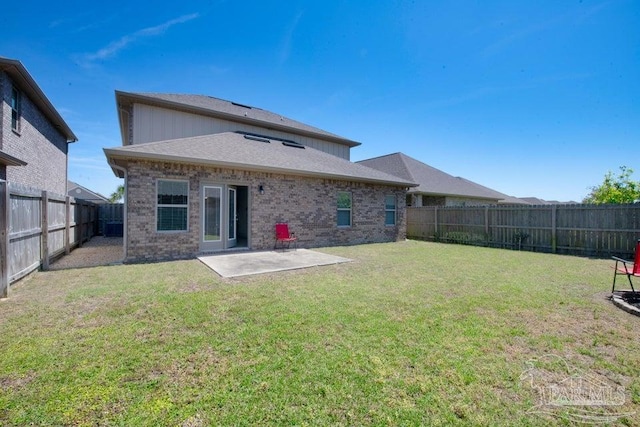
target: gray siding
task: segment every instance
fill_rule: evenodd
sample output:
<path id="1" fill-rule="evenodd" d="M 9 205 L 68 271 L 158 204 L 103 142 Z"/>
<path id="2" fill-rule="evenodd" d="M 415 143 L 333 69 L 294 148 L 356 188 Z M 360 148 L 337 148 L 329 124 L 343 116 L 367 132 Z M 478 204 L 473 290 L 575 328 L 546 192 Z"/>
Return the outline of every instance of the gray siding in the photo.
<path id="1" fill-rule="evenodd" d="M 21 128 L 19 134 L 11 129 L 11 90 L 13 83 L 6 73 L 0 71 L 1 92 L 2 138 L 1 147 L 3 151 L 28 163 L 26 166 L 7 166 L 6 171 L 6 180 L 10 182 L 24 185 L 60 194 L 66 194 L 67 178 L 67 155 L 68 151 L 66 137 L 57 130 L 25 93 L 21 91 Z"/>
<path id="2" fill-rule="evenodd" d="M 132 144 L 143 143 L 226 132 L 242 131 L 289 139 L 336 156 L 349 160 L 350 156 L 350 150 L 348 146 L 318 139 L 260 127 L 243 124 L 227 120 L 188 113 L 142 104 L 134 104 L 133 112 L 133 135 Z"/>

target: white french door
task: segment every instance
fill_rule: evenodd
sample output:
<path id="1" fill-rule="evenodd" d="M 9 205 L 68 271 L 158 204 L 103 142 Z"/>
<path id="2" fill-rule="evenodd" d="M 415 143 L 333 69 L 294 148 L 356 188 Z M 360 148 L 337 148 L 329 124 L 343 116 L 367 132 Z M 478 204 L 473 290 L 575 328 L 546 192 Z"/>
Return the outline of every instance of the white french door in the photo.
<path id="1" fill-rule="evenodd" d="M 200 250 L 204 252 L 211 251 L 219 251 L 237 246 L 238 222 L 238 210 L 237 187 L 235 186 L 220 184 L 206 184 L 201 186 L 201 207 L 202 228 L 200 246 Z"/>
<path id="2" fill-rule="evenodd" d="M 235 247 L 237 243 L 237 196 L 237 192 L 236 187 L 228 186 L 228 196 L 227 200 L 228 208 L 228 214 L 227 221 L 228 225 L 227 244 L 227 248 Z"/>

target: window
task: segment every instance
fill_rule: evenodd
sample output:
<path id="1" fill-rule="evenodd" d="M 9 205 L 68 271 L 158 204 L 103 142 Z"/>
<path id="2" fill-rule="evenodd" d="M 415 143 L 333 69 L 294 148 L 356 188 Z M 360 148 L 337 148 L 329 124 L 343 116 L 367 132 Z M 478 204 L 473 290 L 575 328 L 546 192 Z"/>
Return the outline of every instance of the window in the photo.
<path id="1" fill-rule="evenodd" d="M 393 195 L 386 195 L 385 198 L 385 225 L 396 225 L 396 197 Z"/>
<path id="2" fill-rule="evenodd" d="M 21 107 L 20 92 L 13 86 L 11 93 L 11 122 L 12 130 L 17 131 L 15 132 L 20 132 L 20 119 Z"/>
<path id="3" fill-rule="evenodd" d="M 337 203 L 337 226 L 347 227 L 351 226 L 352 197 L 350 192 L 338 192 Z"/>
<path id="4" fill-rule="evenodd" d="M 188 182 L 184 181 L 162 180 L 157 180 L 157 231 L 187 231 L 188 227 Z"/>

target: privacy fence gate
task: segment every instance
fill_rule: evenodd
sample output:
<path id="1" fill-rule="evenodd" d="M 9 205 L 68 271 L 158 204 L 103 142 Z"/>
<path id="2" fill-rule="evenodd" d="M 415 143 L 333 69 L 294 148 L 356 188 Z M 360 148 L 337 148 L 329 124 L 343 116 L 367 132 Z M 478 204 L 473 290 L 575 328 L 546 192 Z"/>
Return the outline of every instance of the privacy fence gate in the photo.
<path id="1" fill-rule="evenodd" d="M 426 240 L 564 254 L 599 257 L 617 256 L 633 257 L 635 243 L 640 237 L 640 203 L 624 205 L 596 205 L 592 204 L 524 206 L 516 205 L 500 205 L 469 207 L 407 207 L 407 237 Z"/>
<path id="2" fill-rule="evenodd" d="M 57 257 L 70 252 L 74 247 L 79 246 L 96 234 L 98 222 L 97 205 L 87 201 L 77 200 L 72 197 L 53 194 L 0 180 L 0 299 L 8 296 L 9 284 L 23 277 L 38 268 L 48 269 L 49 262 Z"/>

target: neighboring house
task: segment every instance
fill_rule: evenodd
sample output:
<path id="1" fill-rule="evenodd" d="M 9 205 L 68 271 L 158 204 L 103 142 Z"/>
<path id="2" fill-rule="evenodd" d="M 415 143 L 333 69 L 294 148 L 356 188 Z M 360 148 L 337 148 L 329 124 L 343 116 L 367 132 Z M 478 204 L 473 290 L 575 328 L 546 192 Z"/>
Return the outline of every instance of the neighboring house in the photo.
<path id="1" fill-rule="evenodd" d="M 111 203 L 108 198 L 98 193 L 92 191 L 83 186 L 72 181 L 68 181 L 67 190 L 68 188 L 67 195 L 75 198 L 91 202 L 97 204 L 106 204 Z"/>
<path id="2" fill-rule="evenodd" d="M 569 201 L 545 200 L 534 197 L 526 197 L 521 199 L 532 205 L 549 205 L 570 204 L 580 204 L 580 202 L 573 201 Z"/>
<path id="3" fill-rule="evenodd" d="M 468 180 L 464 178 L 458 177 L 459 178 L 466 181 L 471 185 L 480 188 L 484 191 L 495 193 L 497 196 L 501 197 L 498 202 L 499 205 L 530 205 L 531 203 L 524 199 L 511 196 L 501 193 L 489 188 Z"/>
<path id="4" fill-rule="evenodd" d="M 297 236 L 300 246 L 310 247 L 396 241 L 406 238 L 405 194 L 412 182 L 349 161 L 350 149 L 359 143 L 261 109 L 205 96 L 131 93 L 116 92 L 123 146 L 103 150 L 116 176 L 125 178 L 125 261 L 132 262 L 193 257 L 199 253 L 243 248 L 257 250 L 273 248 L 275 241 L 275 223 L 286 222 Z"/>
<path id="5" fill-rule="evenodd" d="M 1 97 L 0 112 L 1 116 L 0 127 L 0 179 L 63 195 L 67 193 L 68 144 L 77 141 L 77 138 L 20 61 L 0 57 L 0 93 Z"/>
<path id="6" fill-rule="evenodd" d="M 424 206 L 467 206 L 496 204 L 504 202 L 508 203 L 527 204 L 525 202 L 459 177 L 455 177 L 400 152 L 364 160 L 356 163 L 396 176 L 405 180 L 414 182 L 419 185 L 408 190 L 406 201 L 407 206 L 419 207 Z"/>

